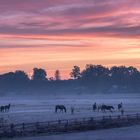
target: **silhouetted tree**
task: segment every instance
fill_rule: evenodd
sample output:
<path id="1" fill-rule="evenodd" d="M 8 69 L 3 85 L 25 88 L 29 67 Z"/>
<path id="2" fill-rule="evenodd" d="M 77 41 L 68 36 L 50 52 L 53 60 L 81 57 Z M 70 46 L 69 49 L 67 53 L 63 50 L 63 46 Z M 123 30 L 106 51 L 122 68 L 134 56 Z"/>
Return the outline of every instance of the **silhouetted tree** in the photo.
<path id="1" fill-rule="evenodd" d="M 45 70 L 40 68 L 35 68 L 34 67 L 33 72 L 32 80 L 37 81 L 43 81 L 47 80 L 46 75 L 47 77 L 47 74 Z"/>
<path id="2" fill-rule="evenodd" d="M 55 72 L 55 80 L 61 80 L 60 72 L 61 71 L 57 70 Z"/>
<path id="3" fill-rule="evenodd" d="M 114 66 L 110 69 L 101 65 L 97 65 L 87 64 L 85 68 L 81 73 L 80 71 L 80 67 L 76 66 L 74 66 L 71 73 L 70 74 L 71 76 L 74 80 L 71 79 L 63 80 L 60 79 L 60 71 L 56 69 L 54 79 L 52 76 L 47 82 L 47 74 L 45 70 L 40 68 L 34 68 L 33 71 L 32 79 L 31 80 L 25 72 L 19 70 L 14 72 L 10 72 L 5 74 L 0 75 L 0 95 L 5 95 L 2 93 L 10 93 L 8 92 L 15 93 L 26 93 L 37 93 L 41 91 L 43 94 L 43 92 L 48 93 L 56 93 L 61 92 L 59 93 L 64 93 L 68 91 L 71 93 L 72 92 L 94 93 L 115 92 L 136 92 L 140 92 L 140 71 L 139 71 L 135 68 L 131 66 L 130 67 L 122 66 Z M 58 82 L 54 80 L 59 80 Z"/>
<path id="4" fill-rule="evenodd" d="M 114 85 L 115 84 L 123 86 L 127 84 L 126 83 L 128 79 L 129 75 L 129 71 L 127 67 L 123 66 L 118 66 L 120 67 L 114 66 L 110 69 L 110 75 L 112 79 Z"/>
<path id="5" fill-rule="evenodd" d="M 1 80 L 4 82 L 13 84 L 14 83 L 22 83 L 26 82 L 30 80 L 27 74 L 23 71 L 18 70 L 14 72 L 11 72 L 4 74 L 1 76 Z"/>
<path id="6" fill-rule="evenodd" d="M 129 75 L 130 76 L 132 76 L 139 75 L 140 73 L 135 67 L 131 66 L 128 67 Z"/>
<path id="7" fill-rule="evenodd" d="M 109 76 L 109 69 L 105 67 L 104 67 L 101 65 L 97 65 L 87 64 L 85 70 L 82 71 L 82 78 L 88 79 L 99 78 L 105 78 Z"/>
<path id="8" fill-rule="evenodd" d="M 78 66 L 74 66 L 71 73 L 70 74 L 71 77 L 75 79 L 79 79 L 81 76 L 80 67 Z"/>
<path id="9" fill-rule="evenodd" d="M 5 91 L 11 91 L 9 92 L 14 91 L 12 92 L 18 91 L 22 89 L 22 90 L 26 87 L 27 87 L 30 80 L 27 74 L 23 71 L 17 70 L 19 71 L 11 72 L 7 73 L 0 76 L 0 82 L 1 88 L 0 86 L 0 91 L 4 90 Z"/>
<path id="10" fill-rule="evenodd" d="M 19 82 L 26 82 L 30 80 L 27 74 L 23 71 L 18 70 L 16 71 L 15 71 L 14 75 L 14 79 Z"/>

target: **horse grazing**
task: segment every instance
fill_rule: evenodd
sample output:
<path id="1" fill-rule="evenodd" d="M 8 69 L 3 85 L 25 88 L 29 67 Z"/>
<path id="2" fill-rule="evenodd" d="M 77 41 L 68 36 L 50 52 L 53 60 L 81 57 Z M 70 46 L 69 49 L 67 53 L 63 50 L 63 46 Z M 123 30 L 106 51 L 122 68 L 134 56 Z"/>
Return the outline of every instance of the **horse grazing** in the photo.
<path id="1" fill-rule="evenodd" d="M 67 111 L 65 106 L 63 105 L 56 105 L 55 108 L 55 112 L 56 114 L 59 109 L 62 113 L 64 111 L 66 114 L 66 110 Z"/>
<path id="2" fill-rule="evenodd" d="M 5 112 L 9 111 L 11 106 L 11 104 L 9 104 L 5 106 Z"/>
<path id="3" fill-rule="evenodd" d="M 108 111 L 113 112 L 112 110 L 114 110 L 114 107 L 112 106 L 102 105 L 101 108 L 101 110 L 105 112 L 106 110 L 110 110 Z"/>
<path id="4" fill-rule="evenodd" d="M 7 104 L 9 105 L 1 106 L 0 107 L 0 112 L 8 112 L 10 109 L 11 104 Z"/>
<path id="5" fill-rule="evenodd" d="M 118 110 L 120 111 L 122 108 L 122 101 L 119 105 L 118 103 Z"/>

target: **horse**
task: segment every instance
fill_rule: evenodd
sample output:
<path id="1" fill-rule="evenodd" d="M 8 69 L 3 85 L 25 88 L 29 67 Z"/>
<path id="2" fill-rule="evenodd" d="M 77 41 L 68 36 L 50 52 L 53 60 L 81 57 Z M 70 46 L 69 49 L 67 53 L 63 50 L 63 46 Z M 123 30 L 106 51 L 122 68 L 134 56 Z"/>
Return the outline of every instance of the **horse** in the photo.
<path id="1" fill-rule="evenodd" d="M 63 105 L 56 105 L 55 108 L 55 113 L 57 113 L 58 109 L 62 112 L 64 111 L 66 114 L 66 110 L 67 111 L 65 106 Z"/>
<path id="2" fill-rule="evenodd" d="M 102 105 L 101 108 L 101 110 L 105 112 L 106 110 L 110 110 L 108 111 L 113 112 L 112 110 L 114 110 L 114 107 L 112 106 Z"/>
<path id="3" fill-rule="evenodd" d="M 5 106 L 0 106 L 0 112 L 5 112 Z"/>
<path id="4" fill-rule="evenodd" d="M 11 104 L 7 104 L 9 105 L 1 106 L 0 107 L 0 112 L 8 112 L 10 110 Z"/>
<path id="5" fill-rule="evenodd" d="M 93 106 L 93 111 L 96 111 L 97 108 L 96 101 Z"/>
<path id="6" fill-rule="evenodd" d="M 118 110 L 120 111 L 122 108 L 122 101 L 119 105 L 118 103 Z"/>
<path id="7" fill-rule="evenodd" d="M 9 104 L 5 106 L 5 112 L 10 110 L 11 104 Z"/>

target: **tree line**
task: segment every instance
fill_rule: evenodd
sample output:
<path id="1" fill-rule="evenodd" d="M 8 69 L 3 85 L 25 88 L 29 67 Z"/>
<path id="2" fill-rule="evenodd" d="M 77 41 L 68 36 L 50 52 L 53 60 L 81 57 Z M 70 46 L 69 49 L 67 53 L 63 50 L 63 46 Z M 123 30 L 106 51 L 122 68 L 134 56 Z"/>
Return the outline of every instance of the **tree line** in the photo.
<path id="1" fill-rule="evenodd" d="M 72 69 L 70 73 L 70 79 L 64 80 L 61 79 L 60 71 L 58 70 L 55 71 L 54 77 L 49 78 L 45 69 L 39 68 L 34 68 L 33 71 L 31 78 L 24 71 L 18 70 L 14 72 L 11 72 L 0 75 L 0 94 L 2 95 L 9 92 L 13 93 L 22 94 L 22 93 L 35 94 L 41 93 L 45 94 L 49 94 L 53 93 L 57 94 L 62 93 L 66 94 L 79 93 L 77 94 L 84 93 L 82 94 L 91 93 L 100 93 L 129 92 L 140 92 L 140 71 L 134 67 L 132 66 L 127 67 L 125 66 L 114 66 L 110 68 L 100 65 L 87 64 L 84 70 L 80 70 L 80 67 L 75 65 Z"/>

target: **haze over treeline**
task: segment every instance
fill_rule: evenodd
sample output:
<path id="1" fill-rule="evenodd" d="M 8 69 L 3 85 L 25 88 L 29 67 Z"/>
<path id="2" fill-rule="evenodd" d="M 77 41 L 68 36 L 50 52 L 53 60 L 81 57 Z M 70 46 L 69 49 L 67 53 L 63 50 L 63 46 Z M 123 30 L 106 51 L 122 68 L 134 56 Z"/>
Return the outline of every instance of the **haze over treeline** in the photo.
<path id="1" fill-rule="evenodd" d="M 99 93 L 115 93 L 119 92 L 124 93 L 136 93 L 140 92 L 140 71 L 134 67 L 132 66 L 127 67 L 125 66 L 114 66 L 110 68 L 102 66 L 103 65 L 97 65 L 87 64 L 84 70 L 80 71 L 80 67 L 75 65 L 72 69 L 70 74 L 71 78 L 66 80 L 61 79 L 61 71 L 57 70 L 55 71 L 54 76 L 55 77 L 49 77 L 46 70 L 41 68 L 35 68 L 34 67 L 32 76 L 30 78 L 24 71 L 18 70 L 14 72 L 11 72 L 0 75 L 0 95 L 8 95 L 9 93 L 21 95 L 41 95 L 60 94 L 76 94 L 74 93 L 81 94 L 85 94 L 92 93 L 90 94 Z"/>

